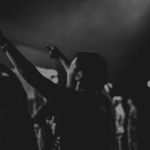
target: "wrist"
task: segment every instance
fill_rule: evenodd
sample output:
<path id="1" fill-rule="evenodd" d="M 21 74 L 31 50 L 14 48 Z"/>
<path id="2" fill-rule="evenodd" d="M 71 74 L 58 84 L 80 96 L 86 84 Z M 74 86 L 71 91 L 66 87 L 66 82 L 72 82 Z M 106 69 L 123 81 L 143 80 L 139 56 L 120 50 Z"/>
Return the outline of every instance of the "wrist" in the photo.
<path id="1" fill-rule="evenodd" d="M 14 45 L 10 43 L 6 43 L 2 48 L 2 51 L 5 53 L 10 50 L 13 49 L 14 49 Z"/>
<path id="2" fill-rule="evenodd" d="M 8 49 L 7 43 L 2 46 L 2 50 L 5 54 Z"/>

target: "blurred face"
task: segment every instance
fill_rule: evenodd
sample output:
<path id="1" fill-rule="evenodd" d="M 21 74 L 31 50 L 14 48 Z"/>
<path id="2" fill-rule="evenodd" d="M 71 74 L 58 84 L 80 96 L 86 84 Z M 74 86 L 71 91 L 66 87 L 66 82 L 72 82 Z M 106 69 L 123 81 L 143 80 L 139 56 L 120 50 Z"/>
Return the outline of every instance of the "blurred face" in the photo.
<path id="1" fill-rule="evenodd" d="M 76 71 L 77 65 L 76 67 L 77 58 L 78 57 L 74 58 L 67 73 L 67 85 L 65 85 L 69 88 L 74 88 L 75 90 L 76 84 L 76 79 L 75 81 L 76 75 Z"/>

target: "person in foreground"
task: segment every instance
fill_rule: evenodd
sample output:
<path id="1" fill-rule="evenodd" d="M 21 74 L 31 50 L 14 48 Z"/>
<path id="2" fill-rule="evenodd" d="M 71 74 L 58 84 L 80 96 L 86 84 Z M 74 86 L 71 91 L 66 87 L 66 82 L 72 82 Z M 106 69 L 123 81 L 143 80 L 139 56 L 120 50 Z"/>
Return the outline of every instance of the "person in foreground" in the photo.
<path id="1" fill-rule="evenodd" d="M 38 147 L 36 138 L 33 126 L 33 122 L 28 110 L 27 96 L 22 85 L 17 77 L 13 72 L 11 69 L 10 69 L 5 65 L 1 63 L 0 64 L 0 150 L 7 150 L 11 149 L 20 150 L 25 150 L 29 149 L 38 150 Z"/>
<path id="2" fill-rule="evenodd" d="M 101 91 L 107 81 L 107 63 L 105 59 L 101 56 L 95 53 L 91 53 L 85 52 L 80 53 L 73 59 L 67 72 L 67 83 L 66 87 L 59 86 L 55 84 L 40 74 L 33 64 L 26 59 L 15 47 L 9 40 L 4 37 L 1 32 L 0 39 L 0 43 L 3 47 L 3 51 L 8 57 L 13 64 L 18 70 L 22 75 L 27 82 L 31 85 L 43 96 L 48 100 L 47 105 L 51 105 L 52 103 L 58 106 L 59 112 L 58 116 L 60 139 L 60 146 L 62 150 L 81 150 L 85 149 L 100 150 L 110 150 L 111 148 L 110 139 L 111 135 L 109 131 L 109 124 L 107 120 L 106 115 L 101 106 L 105 106 L 107 102 L 107 98 L 104 94 L 100 93 L 96 96 L 97 91 Z"/>

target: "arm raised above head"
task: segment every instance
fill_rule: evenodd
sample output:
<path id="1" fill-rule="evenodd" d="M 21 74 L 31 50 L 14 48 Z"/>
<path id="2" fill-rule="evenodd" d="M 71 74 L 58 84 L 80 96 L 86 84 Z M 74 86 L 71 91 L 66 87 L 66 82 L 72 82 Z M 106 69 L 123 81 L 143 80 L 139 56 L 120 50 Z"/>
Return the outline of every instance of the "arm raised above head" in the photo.
<path id="1" fill-rule="evenodd" d="M 66 71 L 67 72 L 69 68 L 71 62 L 69 61 L 71 60 L 69 60 L 61 53 L 59 49 L 55 46 L 48 45 L 47 48 L 48 49 L 50 54 L 49 53 L 50 58 L 59 59 L 63 66 Z"/>
<path id="2" fill-rule="evenodd" d="M 59 86 L 55 84 L 51 81 L 42 75 L 41 74 L 32 63 L 19 52 L 16 48 L 14 44 L 2 35 L 2 32 L 0 35 L 0 40 L 1 40 L 0 44 L 2 47 L 3 51 L 7 56 L 13 65 L 27 82 L 37 90 L 41 95 L 47 99 L 51 100 L 55 100 L 51 98 L 55 95 L 55 93 L 60 91 L 62 90 Z M 56 101 L 53 103 L 57 103 Z"/>

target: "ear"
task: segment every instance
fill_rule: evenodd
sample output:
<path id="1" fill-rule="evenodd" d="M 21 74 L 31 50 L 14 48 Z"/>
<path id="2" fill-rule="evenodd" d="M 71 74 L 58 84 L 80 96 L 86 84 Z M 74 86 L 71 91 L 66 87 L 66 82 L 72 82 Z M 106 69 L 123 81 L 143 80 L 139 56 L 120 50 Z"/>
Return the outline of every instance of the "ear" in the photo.
<path id="1" fill-rule="evenodd" d="M 75 80 L 79 81 L 82 77 L 83 75 L 82 71 L 79 71 L 76 76 Z"/>

